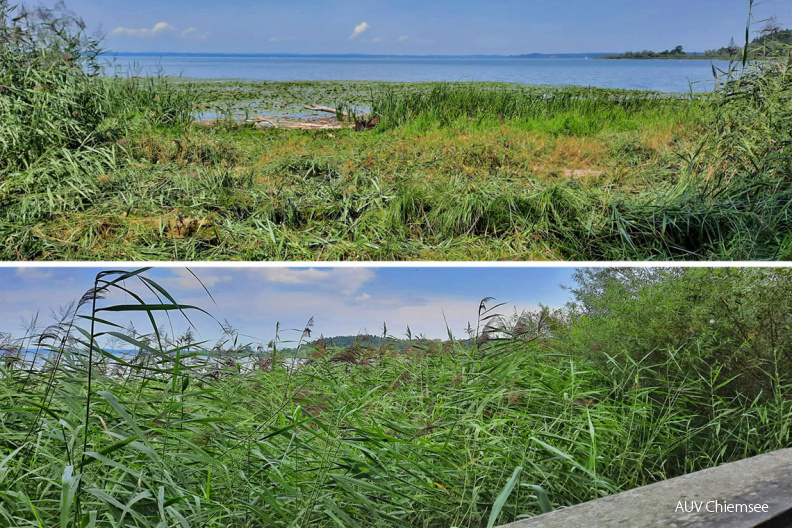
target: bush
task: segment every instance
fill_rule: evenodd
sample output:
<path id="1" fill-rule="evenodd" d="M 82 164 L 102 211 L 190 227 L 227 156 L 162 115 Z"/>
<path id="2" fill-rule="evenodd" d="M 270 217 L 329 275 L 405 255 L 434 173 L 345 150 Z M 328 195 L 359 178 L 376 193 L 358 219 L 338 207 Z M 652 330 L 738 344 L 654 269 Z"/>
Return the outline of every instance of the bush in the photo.
<path id="1" fill-rule="evenodd" d="M 792 270 L 781 268 L 704 268 L 653 270 L 612 268 L 578 273 L 576 317 L 570 332 L 570 341 L 564 344 L 573 352 L 623 372 L 626 365 L 646 367 L 663 364 L 664 370 L 645 374 L 654 383 L 666 385 L 690 378 L 717 381 L 718 394 L 725 397 L 770 397 L 778 378 L 789 379 L 792 368 Z"/>
<path id="2" fill-rule="evenodd" d="M 105 107 L 97 57 L 100 51 L 100 38 L 86 35 L 84 23 L 71 14 L 60 4 L 53 9 L 28 10 L 9 4 L 7 0 L 0 0 L 0 112 L 3 121 L 0 130 L 0 170 L 15 167 L 26 167 L 53 148 L 73 149 L 96 141 L 95 132 L 104 117 Z"/>
<path id="3" fill-rule="evenodd" d="M 53 8 L 28 9 L 0 0 L 0 121 L 0 171 L 27 170 L 39 160 L 62 156 L 64 151 L 89 150 L 111 140 L 117 140 L 138 121 L 158 125 L 187 124 L 191 113 L 191 97 L 188 90 L 172 90 L 162 79 L 134 80 L 109 79 L 103 76 L 100 60 L 102 36 L 87 34 L 85 24 L 60 3 Z"/>

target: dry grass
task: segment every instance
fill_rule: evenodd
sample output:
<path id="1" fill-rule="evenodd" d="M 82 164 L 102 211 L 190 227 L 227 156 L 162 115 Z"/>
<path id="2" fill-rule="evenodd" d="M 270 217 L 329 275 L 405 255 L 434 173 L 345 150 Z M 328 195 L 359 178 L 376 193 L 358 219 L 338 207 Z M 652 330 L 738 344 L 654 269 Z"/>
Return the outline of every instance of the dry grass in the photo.
<path id="1" fill-rule="evenodd" d="M 734 174 L 735 160 L 727 156 L 701 156 L 700 142 L 717 147 L 717 137 L 702 133 L 703 109 L 683 102 L 630 94 L 625 103 L 637 108 L 604 108 L 570 99 L 563 118 L 522 114 L 504 119 L 450 119 L 454 108 L 441 106 L 436 122 L 421 116 L 397 126 L 386 120 L 375 130 L 279 130 L 221 122 L 211 126 L 151 123 L 143 116 L 106 147 L 27 172 L 18 172 L 0 184 L 0 195 L 10 207 L 5 216 L 14 220 L 0 227 L 10 258 L 128 259 L 429 260 L 623 259 L 640 258 L 770 258 L 789 241 L 755 244 L 754 238 L 772 236 L 774 220 L 763 221 L 764 231 L 757 236 L 753 220 L 771 211 L 712 215 L 708 186 L 724 186 L 723 173 Z M 762 209 L 764 202 L 737 200 L 719 194 L 724 210 L 733 210 L 737 202 Z M 594 91 L 585 95 L 607 102 L 607 92 Z M 739 188 L 729 184 L 727 192 L 740 194 Z M 773 217 L 783 223 L 783 212 Z"/>

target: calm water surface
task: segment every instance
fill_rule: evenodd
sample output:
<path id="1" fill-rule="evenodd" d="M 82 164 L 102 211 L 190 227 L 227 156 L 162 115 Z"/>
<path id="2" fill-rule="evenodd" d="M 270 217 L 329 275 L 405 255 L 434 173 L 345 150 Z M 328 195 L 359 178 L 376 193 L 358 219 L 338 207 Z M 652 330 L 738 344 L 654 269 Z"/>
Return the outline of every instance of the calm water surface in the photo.
<path id="1" fill-rule="evenodd" d="M 285 81 L 302 80 L 370 80 L 416 82 L 423 81 L 495 81 L 542 85 L 574 85 L 673 92 L 711 91 L 714 86 L 712 64 L 722 69 L 727 67 L 726 61 L 690 60 L 613 60 L 577 59 L 457 58 L 411 58 L 273 57 L 234 56 L 230 57 L 202 56 L 125 56 L 107 56 L 114 64 L 108 71 L 115 69 L 124 74 L 151 75 L 160 71 L 166 75 L 193 78 L 232 79 Z"/>

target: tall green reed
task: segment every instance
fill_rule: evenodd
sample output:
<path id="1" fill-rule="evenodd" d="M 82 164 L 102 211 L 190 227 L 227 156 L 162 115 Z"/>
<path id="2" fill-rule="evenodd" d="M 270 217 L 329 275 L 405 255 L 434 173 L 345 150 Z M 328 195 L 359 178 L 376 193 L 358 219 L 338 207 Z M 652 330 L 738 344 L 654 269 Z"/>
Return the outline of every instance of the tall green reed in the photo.
<path id="1" fill-rule="evenodd" d="M 548 317 L 522 318 L 516 334 L 489 298 L 482 301 L 477 328 L 469 338 L 436 343 L 411 338 L 401 350 L 388 341 L 368 346 L 363 340 L 341 349 L 317 344 L 306 348 L 300 368 L 276 367 L 277 354 L 254 351 L 235 340 L 236 333 L 226 325 L 227 340 L 217 346 L 167 336 L 167 315 L 193 318 L 202 315 L 198 308 L 183 305 L 143 270 L 100 272 L 93 286 L 65 318 L 40 334 L 45 366 L 35 369 L 1 367 L 0 389 L 3 416 L 0 434 L 0 519 L 7 525 L 124 526 L 482 526 L 497 524 L 789 445 L 792 420 L 788 380 L 782 370 L 766 369 L 770 392 L 757 399 L 726 395 L 722 389 L 725 379 L 713 368 L 708 376 L 689 369 L 676 349 L 647 359 L 594 361 L 556 327 L 551 335 L 541 329 Z M 142 314 L 151 328 L 143 334 L 118 322 Z M 114 354 L 104 342 L 111 337 L 137 351 L 131 356 Z M 659 319 L 646 327 L 663 332 Z"/>

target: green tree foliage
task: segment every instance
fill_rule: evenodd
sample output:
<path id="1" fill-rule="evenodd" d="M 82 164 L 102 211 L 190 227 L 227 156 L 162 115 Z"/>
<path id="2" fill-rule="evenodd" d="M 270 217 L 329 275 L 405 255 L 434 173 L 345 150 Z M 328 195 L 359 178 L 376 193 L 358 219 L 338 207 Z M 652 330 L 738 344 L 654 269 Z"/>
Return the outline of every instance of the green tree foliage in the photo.
<path id="1" fill-rule="evenodd" d="M 725 396 L 771 396 L 778 378 L 788 379 L 792 371 L 792 270 L 780 268 L 653 270 L 640 268 L 627 270 L 613 268 L 579 272 L 576 277 L 579 286 L 573 290 L 576 296 L 576 318 L 565 346 L 603 365 L 618 365 L 621 372 L 626 365 L 665 365 L 663 372 L 654 372 L 652 382 L 663 382 L 692 376 L 718 380 L 719 392 Z M 668 365 L 675 365 L 676 369 L 668 370 Z"/>
<path id="2" fill-rule="evenodd" d="M 732 37 L 728 45 L 713 49 L 706 50 L 703 55 L 692 54 L 700 58 L 734 60 L 741 59 L 745 49 L 749 59 L 754 59 L 770 57 L 788 56 L 792 39 L 792 29 L 783 29 L 775 19 L 771 19 L 758 31 L 758 35 L 747 43 L 746 47 L 737 45 Z M 609 59 L 643 59 L 678 58 L 690 56 L 683 50 L 683 46 L 679 45 L 672 49 L 659 52 L 650 50 L 630 51 L 617 55 L 610 55 L 603 58 Z"/>
<path id="3" fill-rule="evenodd" d="M 775 22 L 771 20 L 760 30 L 758 35 L 747 44 L 748 57 L 752 59 L 764 57 L 772 57 L 785 56 L 789 54 L 789 47 L 792 43 L 792 29 L 784 29 Z M 704 56 L 713 58 L 736 59 L 741 57 L 744 48 L 735 44 L 733 37 L 728 45 L 715 49 L 707 50 Z"/>
<path id="4" fill-rule="evenodd" d="M 645 287 L 662 281 L 681 272 L 680 268 L 618 267 L 603 267 L 601 268 L 581 268 L 576 270 L 572 276 L 577 286 L 567 287 L 573 294 L 575 299 L 570 306 L 575 313 L 589 317 L 607 313 L 610 306 L 617 302 L 618 298 L 633 298 Z"/>
<path id="5" fill-rule="evenodd" d="M 682 45 L 679 45 L 674 48 L 669 50 L 665 50 L 661 52 L 657 52 L 649 50 L 637 51 L 628 51 L 621 55 L 606 56 L 605 58 L 632 58 L 636 59 L 659 58 L 674 58 L 687 55 Z"/>

